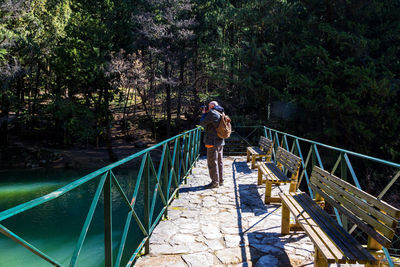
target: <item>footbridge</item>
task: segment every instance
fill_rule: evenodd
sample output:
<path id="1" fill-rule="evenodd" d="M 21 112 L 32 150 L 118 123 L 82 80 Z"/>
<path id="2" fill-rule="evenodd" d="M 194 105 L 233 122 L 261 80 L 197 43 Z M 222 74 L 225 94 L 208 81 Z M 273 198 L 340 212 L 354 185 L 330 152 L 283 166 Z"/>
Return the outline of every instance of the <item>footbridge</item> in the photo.
<path id="1" fill-rule="evenodd" d="M 282 203 L 264 204 L 265 185 L 257 182 L 257 169 L 251 169 L 251 164 L 246 162 L 246 146 L 256 146 L 261 135 L 273 141 L 272 162 L 276 161 L 279 146 L 301 158 L 301 165 L 296 189 L 314 197 L 315 193 L 310 185 L 311 171 L 316 166 L 338 176 L 349 183 L 398 208 L 400 204 L 398 197 L 399 189 L 400 164 L 361 154 L 309 140 L 262 126 L 236 127 L 225 147 L 224 166 L 224 185 L 210 190 L 204 186 L 209 183 L 206 159 L 202 156 L 201 128 L 192 129 L 71 182 L 34 199 L 0 211 L 0 266 L 227 266 L 314 266 L 315 247 L 308 235 L 301 231 L 296 231 L 288 235 L 281 235 Z M 384 257 L 380 263 L 384 266 L 399 266 L 398 257 L 400 253 L 400 236 L 397 228 L 390 248 L 383 248 Z M 356 225 L 349 221 L 336 208 L 327 210 L 336 221 L 359 241 L 366 238 Z M 289 184 L 272 187 L 273 195 L 289 191 Z M 379 176 L 381 183 L 372 185 L 367 176 Z M 59 238 L 66 235 L 70 238 Z"/>

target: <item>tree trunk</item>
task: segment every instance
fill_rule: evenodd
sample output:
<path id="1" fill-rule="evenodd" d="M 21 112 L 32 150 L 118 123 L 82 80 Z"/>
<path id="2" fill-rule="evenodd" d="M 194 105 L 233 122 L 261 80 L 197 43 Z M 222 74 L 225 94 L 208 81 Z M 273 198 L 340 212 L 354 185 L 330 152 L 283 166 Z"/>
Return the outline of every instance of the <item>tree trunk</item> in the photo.
<path id="1" fill-rule="evenodd" d="M 195 103 L 193 104 L 198 105 L 199 105 L 200 101 L 200 97 L 199 97 L 197 84 L 198 78 L 198 66 L 197 61 L 198 55 L 198 51 L 197 46 L 195 50 L 194 63 L 194 81 L 195 81 L 193 85 L 193 94 Z M 196 115 L 198 114 L 194 114 L 192 115 Z"/>
<path id="2" fill-rule="evenodd" d="M 182 97 L 182 93 L 185 87 L 184 74 L 184 69 L 185 63 L 183 59 L 180 64 L 180 85 L 178 88 L 178 96 L 177 113 L 177 117 L 179 120 L 181 113 L 181 108 L 182 102 L 181 104 Z"/>
<path id="3" fill-rule="evenodd" d="M 101 89 L 99 93 L 98 99 L 96 104 L 95 107 L 95 118 L 97 130 L 96 139 L 96 149 L 99 149 L 99 142 L 100 144 L 99 137 L 99 130 L 101 127 L 100 119 L 101 103 L 103 96 L 103 89 Z"/>
<path id="4" fill-rule="evenodd" d="M 6 94 L 3 94 L 2 97 L 2 108 L 0 118 L 0 149 L 3 149 L 7 147 L 8 145 L 8 133 L 9 105 L 9 100 Z"/>
<path id="5" fill-rule="evenodd" d="M 147 105 L 146 106 L 147 98 L 145 97 L 145 93 L 142 93 L 138 87 L 137 90 L 137 91 L 141 99 L 141 102 L 143 106 L 146 116 L 150 117 L 149 111 Z M 142 90 L 145 91 L 145 90 L 146 89 Z"/>
<path id="6" fill-rule="evenodd" d="M 166 127 L 167 127 L 166 131 L 167 135 L 167 138 L 169 138 L 171 134 L 171 128 L 170 130 L 171 122 L 171 89 L 170 84 L 166 83 L 165 85 L 166 97 L 166 105 L 167 119 L 167 123 Z M 168 81 L 169 79 L 169 69 L 168 64 L 169 63 L 165 62 L 165 76 Z"/>
<path id="7" fill-rule="evenodd" d="M 110 162 L 114 162 L 117 161 L 117 157 L 113 151 L 112 150 L 111 133 L 111 129 L 112 127 L 110 119 L 111 115 L 111 113 L 109 109 L 109 93 L 108 89 L 105 89 L 104 96 L 104 114 L 105 118 L 106 136 L 106 142 L 107 150 Z"/>
<path id="8" fill-rule="evenodd" d="M 35 125 L 35 117 L 37 102 L 37 100 L 39 92 L 39 86 L 41 71 L 40 65 L 38 63 L 38 70 L 36 76 L 36 83 L 34 88 L 33 97 L 32 107 L 31 114 L 31 124 L 33 128 Z"/>
<path id="9" fill-rule="evenodd" d="M 126 110 L 129 99 L 131 89 L 129 86 L 126 98 L 124 105 L 123 112 L 123 119 L 122 117 L 123 125 L 123 132 L 126 138 L 127 132 L 127 127 Z"/>

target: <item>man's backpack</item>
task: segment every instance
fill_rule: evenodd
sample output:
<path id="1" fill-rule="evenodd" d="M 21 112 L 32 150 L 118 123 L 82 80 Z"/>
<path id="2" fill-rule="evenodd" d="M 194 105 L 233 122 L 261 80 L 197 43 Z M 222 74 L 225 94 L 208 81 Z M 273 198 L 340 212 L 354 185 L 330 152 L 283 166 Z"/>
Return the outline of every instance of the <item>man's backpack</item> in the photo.
<path id="1" fill-rule="evenodd" d="M 225 139 L 230 137 L 232 131 L 231 128 L 231 119 L 224 113 L 217 112 L 221 115 L 221 119 L 217 128 L 216 129 L 216 130 L 218 137 Z"/>

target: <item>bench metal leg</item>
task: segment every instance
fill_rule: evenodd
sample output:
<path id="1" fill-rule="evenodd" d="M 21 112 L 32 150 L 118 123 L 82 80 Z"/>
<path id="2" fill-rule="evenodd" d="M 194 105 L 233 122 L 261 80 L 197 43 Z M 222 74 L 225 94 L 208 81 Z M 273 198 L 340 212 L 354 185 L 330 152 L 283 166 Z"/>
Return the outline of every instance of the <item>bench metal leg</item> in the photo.
<path id="1" fill-rule="evenodd" d="M 314 265 L 316 267 L 328 267 L 328 263 L 326 259 L 323 256 L 319 249 L 315 246 L 314 247 L 315 248 Z"/>
<path id="2" fill-rule="evenodd" d="M 281 234 L 284 235 L 289 234 L 290 230 L 290 211 L 287 206 L 283 203 L 282 204 L 282 209 L 281 226 Z"/>
<path id="3" fill-rule="evenodd" d="M 251 161 L 250 160 L 250 152 L 247 148 L 247 162 Z"/>

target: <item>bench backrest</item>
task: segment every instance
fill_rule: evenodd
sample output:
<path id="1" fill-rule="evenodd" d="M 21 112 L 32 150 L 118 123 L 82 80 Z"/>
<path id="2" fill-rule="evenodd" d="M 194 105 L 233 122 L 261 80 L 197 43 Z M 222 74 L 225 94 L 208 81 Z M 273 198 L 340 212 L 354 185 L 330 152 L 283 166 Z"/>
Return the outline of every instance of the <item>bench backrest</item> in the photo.
<path id="1" fill-rule="evenodd" d="M 278 150 L 276 154 L 276 158 L 277 166 L 281 169 L 282 166 L 292 174 L 292 178 L 297 178 L 299 171 L 301 163 L 301 158 L 288 151 L 281 147 L 278 147 Z"/>
<path id="2" fill-rule="evenodd" d="M 322 198 L 336 208 L 378 243 L 385 247 L 389 247 L 393 238 L 400 215 L 400 210 L 373 196 L 365 192 L 345 181 L 314 165 L 310 181 L 310 186 L 316 195 L 316 199 Z"/>
<path id="3" fill-rule="evenodd" d="M 272 152 L 273 142 L 273 141 L 263 136 L 260 136 L 259 143 L 259 147 L 264 150 L 262 151 L 268 152 Z"/>

